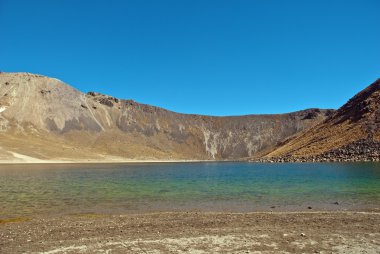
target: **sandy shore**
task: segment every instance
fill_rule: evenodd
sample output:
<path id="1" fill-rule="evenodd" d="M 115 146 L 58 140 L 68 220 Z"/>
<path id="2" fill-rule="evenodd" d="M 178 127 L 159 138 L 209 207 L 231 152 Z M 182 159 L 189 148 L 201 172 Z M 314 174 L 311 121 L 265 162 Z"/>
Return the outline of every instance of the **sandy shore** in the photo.
<path id="1" fill-rule="evenodd" d="M 167 163 L 190 162 L 215 162 L 215 160 L 191 160 L 169 159 L 152 159 L 150 158 L 132 159 L 116 156 L 100 155 L 96 158 L 69 158 L 47 159 L 42 159 L 11 151 L 5 150 L 0 146 L 0 164 L 84 164 L 88 163 L 97 164 L 120 163 Z"/>
<path id="2" fill-rule="evenodd" d="M 90 159 L 66 160 L 45 160 L 24 156 L 22 157 L 20 156 L 14 159 L 0 159 L 0 164 L 108 164 L 112 163 L 116 164 L 129 163 L 167 163 L 200 162 L 221 162 L 223 161 L 205 160 L 163 160 L 141 159 L 108 159 L 110 158 L 99 160 Z"/>
<path id="3" fill-rule="evenodd" d="M 45 253 L 333 253 L 380 253 L 380 212 L 295 212 L 267 213 L 210 213 L 182 212 L 180 213 L 159 213 L 132 215 L 77 214 L 68 216 L 37 219 L 18 218 L 0 221 L 0 253 L 40 252 Z"/>

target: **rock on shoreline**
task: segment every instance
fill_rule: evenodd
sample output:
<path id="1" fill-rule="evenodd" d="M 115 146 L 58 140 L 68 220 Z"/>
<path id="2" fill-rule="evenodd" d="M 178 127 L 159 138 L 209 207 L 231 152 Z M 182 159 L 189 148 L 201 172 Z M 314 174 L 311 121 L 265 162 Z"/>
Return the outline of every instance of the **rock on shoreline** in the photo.
<path id="1" fill-rule="evenodd" d="M 345 146 L 335 149 L 329 151 L 318 155 L 310 156 L 304 156 L 296 157 L 288 154 L 284 156 L 254 159 L 250 161 L 257 162 L 277 163 L 296 162 L 380 162 L 380 142 L 375 141 L 371 138 L 366 138 L 351 143 Z"/>

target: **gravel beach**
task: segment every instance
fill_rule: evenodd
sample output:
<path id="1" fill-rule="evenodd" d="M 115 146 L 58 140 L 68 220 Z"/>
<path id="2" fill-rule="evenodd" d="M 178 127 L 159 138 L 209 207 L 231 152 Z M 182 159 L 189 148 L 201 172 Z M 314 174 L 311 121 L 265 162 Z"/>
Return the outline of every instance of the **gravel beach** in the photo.
<path id="1" fill-rule="evenodd" d="M 17 218 L 0 220 L 0 253 L 380 253 L 380 212 L 376 210 L 364 212 L 266 212 L 254 213 L 224 213 L 188 212 L 135 214 L 119 215 L 91 214 L 75 214 L 45 218 Z"/>

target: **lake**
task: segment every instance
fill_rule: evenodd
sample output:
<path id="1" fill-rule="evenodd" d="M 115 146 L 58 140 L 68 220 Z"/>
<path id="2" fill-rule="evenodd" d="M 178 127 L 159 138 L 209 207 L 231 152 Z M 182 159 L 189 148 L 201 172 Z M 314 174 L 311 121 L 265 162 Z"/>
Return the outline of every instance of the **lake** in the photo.
<path id="1" fill-rule="evenodd" d="M 312 163 L 308 164 L 296 163 L 279 164 L 235 163 L 224 163 L 164 163 L 130 164 L 62 164 L 0 165 L 0 218 L 23 216 L 39 216 L 84 213 L 105 213 L 109 214 L 166 211 L 222 211 L 243 212 L 256 211 L 309 210 L 309 206 L 314 210 L 360 210 L 380 208 L 380 163 Z"/>

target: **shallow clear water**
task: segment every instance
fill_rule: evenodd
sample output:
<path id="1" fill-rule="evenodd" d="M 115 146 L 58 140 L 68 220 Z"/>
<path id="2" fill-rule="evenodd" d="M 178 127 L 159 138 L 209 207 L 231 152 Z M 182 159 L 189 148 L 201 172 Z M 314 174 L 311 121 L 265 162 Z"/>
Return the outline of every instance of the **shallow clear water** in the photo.
<path id="1" fill-rule="evenodd" d="M 0 165 L 0 217 L 33 216 L 52 214 L 85 213 L 114 213 L 187 210 L 226 211 L 293 210 L 303 210 L 310 206 L 314 209 L 363 209 L 380 207 L 380 163 L 345 163 L 283 164 L 233 163 L 157 163 L 155 164 L 123 164 L 29 165 Z"/>

